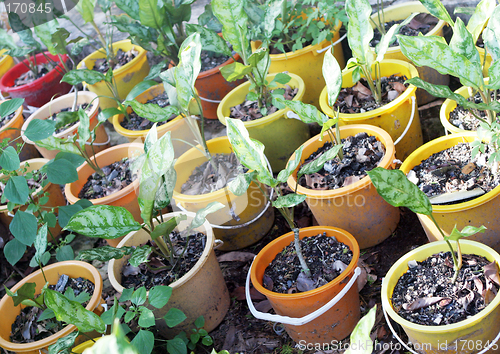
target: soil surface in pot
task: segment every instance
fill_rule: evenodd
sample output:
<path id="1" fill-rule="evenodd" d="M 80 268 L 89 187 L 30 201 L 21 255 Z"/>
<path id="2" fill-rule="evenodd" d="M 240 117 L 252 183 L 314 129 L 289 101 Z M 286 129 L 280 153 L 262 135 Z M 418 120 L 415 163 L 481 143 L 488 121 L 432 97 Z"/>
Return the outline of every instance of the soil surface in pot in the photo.
<path id="1" fill-rule="evenodd" d="M 147 119 L 139 116 L 138 114 L 133 111 L 129 114 L 129 121 L 125 117 L 120 124 L 122 127 L 128 130 L 138 131 L 151 129 L 154 123 Z M 145 102 L 147 104 L 157 104 L 161 109 L 169 105 L 168 95 L 165 92 Z M 156 123 L 158 127 L 165 124 L 177 116 L 173 114 L 165 121 Z"/>
<path id="2" fill-rule="evenodd" d="M 201 72 L 207 71 L 217 67 L 223 64 L 231 58 L 228 56 L 219 54 L 214 52 L 203 50 L 202 49 L 200 57 L 201 61 Z"/>
<path id="3" fill-rule="evenodd" d="M 357 82 L 355 86 L 341 89 L 336 102 L 334 105 L 334 111 L 340 108 L 340 113 L 354 114 L 355 113 L 362 113 L 379 108 L 393 101 L 403 93 L 409 85 L 403 83 L 407 80 L 406 76 L 398 76 L 392 75 L 389 77 L 381 77 L 381 85 L 382 99 L 380 104 L 376 102 L 369 87 L 368 82 L 363 78 Z"/>
<path id="4" fill-rule="evenodd" d="M 305 260 L 311 272 L 311 278 L 307 278 L 302 271 L 295 249 L 293 241 L 280 252 L 266 269 L 264 274 L 263 285 L 268 290 L 279 293 L 288 293 L 288 294 L 313 290 L 326 284 L 338 277 L 347 267 L 351 261 L 353 256 L 352 252 L 347 245 L 337 241 L 334 237 L 329 237 L 325 233 L 305 238 L 300 241 L 300 246 Z"/>
<path id="5" fill-rule="evenodd" d="M 377 140 L 375 136 L 370 136 L 366 133 L 362 132 L 341 140 L 343 145 L 342 151 L 344 155 L 342 161 L 337 157 L 325 163 L 322 169 L 315 173 L 303 175 L 298 181 L 301 186 L 309 189 L 322 190 L 329 190 L 344 187 L 354 183 L 366 176 L 366 172 L 376 167 L 385 154 L 385 148 L 381 142 Z M 318 158 L 333 146 L 331 142 L 327 142 L 307 158 L 302 166 Z"/>
<path id="6" fill-rule="evenodd" d="M 205 248 L 206 242 L 206 235 L 202 233 L 192 233 L 189 237 L 187 242 L 185 237 L 181 237 L 180 232 L 174 231 L 170 235 L 174 249 L 179 255 L 183 253 L 181 257 L 177 258 L 172 268 L 170 262 L 161 256 L 152 253 L 149 258 L 148 268 L 145 263 L 135 267 L 127 262 L 122 271 L 122 281 L 121 283 L 124 288 L 132 288 L 137 289 L 144 285 L 148 290 L 155 286 L 162 285 L 168 285 L 178 280 L 192 269 L 201 256 Z M 146 244 L 151 246 L 150 241 Z M 167 269 L 156 269 L 167 267 Z"/>
<path id="7" fill-rule="evenodd" d="M 213 192 L 223 188 L 230 182 L 239 175 L 248 171 L 239 162 L 235 154 L 231 153 L 232 154 L 217 154 L 212 156 L 212 163 L 207 161 L 196 167 L 186 182 L 181 186 L 181 193 L 188 195 L 199 195 Z"/>
<path id="8" fill-rule="evenodd" d="M 70 111 L 73 107 L 69 107 L 62 109 L 59 113 L 54 113 L 49 117 L 47 119 L 55 122 L 56 126 L 56 130 L 53 134 L 57 134 L 71 127 L 79 122 L 77 113 L 79 109 L 84 109 L 88 115 L 93 106 L 94 105 L 85 103 L 77 106 L 75 111 Z"/>
<path id="9" fill-rule="evenodd" d="M 271 103 L 267 104 L 267 110 L 266 115 L 262 113 L 258 106 L 258 102 L 255 100 L 245 100 L 244 102 L 238 105 L 234 106 L 230 108 L 230 118 L 235 118 L 240 119 L 243 121 L 250 121 L 258 119 L 276 112 L 280 109 Z M 296 96 L 298 92 L 298 88 L 292 89 L 289 85 L 285 85 L 284 90 L 283 96 L 285 100 L 292 100 Z"/>
<path id="10" fill-rule="evenodd" d="M 104 197 L 119 191 L 127 186 L 137 178 L 137 175 L 132 173 L 131 166 L 134 160 L 127 158 L 121 160 L 107 166 L 101 167 L 104 176 L 101 176 L 99 173 L 95 172 L 90 176 L 77 196 L 81 199 L 96 199 Z"/>
<path id="11" fill-rule="evenodd" d="M 36 191 L 37 189 L 42 187 L 41 183 L 45 180 L 46 180 L 47 176 L 46 174 L 39 173 L 38 169 L 31 172 L 29 172 L 24 175 L 28 177 L 27 182 L 28 188 L 29 186 L 30 191 Z M 0 205 L 6 205 L 8 201 L 9 200 L 4 200 L 3 194 L 6 186 L 6 181 L 4 180 L 5 181 L 0 181 Z"/>
<path id="12" fill-rule="evenodd" d="M 15 78 L 14 83 L 13 87 L 16 87 L 28 84 L 42 77 L 52 70 L 54 69 L 55 65 L 54 65 L 50 63 L 45 63 L 47 64 L 41 64 L 37 65 L 37 72 L 36 74 L 34 73 L 30 70 L 22 74 L 16 79 Z M 34 58 L 30 57 L 30 61 Z"/>
<path id="13" fill-rule="evenodd" d="M 40 316 L 44 310 L 36 307 L 25 307 L 17 317 L 15 322 L 12 325 L 12 329 L 10 339 L 13 343 L 29 343 L 44 339 L 64 328 L 67 325 L 54 319 L 56 318 L 47 319 L 39 321 Z M 57 285 L 50 285 L 49 288 L 65 295 L 68 299 L 80 302 L 85 307 L 90 299 L 94 291 L 94 284 L 89 280 L 82 278 L 71 278 L 63 274 L 59 279 Z"/>
<path id="14" fill-rule="evenodd" d="M 125 53 L 122 49 L 118 49 L 115 57 L 116 61 L 113 65 L 112 70 L 116 70 L 125 65 L 134 59 L 140 53 L 134 47 Z M 101 58 L 96 60 L 94 65 L 93 70 L 100 72 L 104 74 L 109 70 L 110 66 L 106 58 Z"/>
<path id="15" fill-rule="evenodd" d="M 430 14 L 426 13 L 418 13 L 408 24 L 401 27 L 398 33 L 402 35 L 409 36 L 417 36 L 420 34 L 425 35 L 431 31 L 436 25 L 439 21 L 438 19 Z M 370 43 L 370 47 L 374 47 L 379 44 L 382 36 L 378 28 L 374 28 L 374 36 Z M 402 23 L 405 20 L 400 20 L 398 21 L 392 21 L 384 23 L 384 26 L 386 33 L 393 25 Z M 389 46 L 391 47 L 400 46 L 397 39 Z M 375 23 L 378 23 L 377 19 Z"/>
<path id="16" fill-rule="evenodd" d="M 469 191 L 478 188 L 482 189 L 486 193 L 490 191 L 500 183 L 500 176 L 493 173 L 491 167 L 488 163 L 488 159 L 492 152 L 488 146 L 485 152 L 477 155 L 474 159 L 471 157 L 472 151 L 472 147 L 470 143 L 460 143 L 452 147 L 432 155 L 411 170 L 408 174 L 408 178 L 422 190 L 428 197 L 432 197 L 446 193 Z"/>
<path id="17" fill-rule="evenodd" d="M 442 252 L 432 256 L 421 262 L 410 262 L 408 271 L 397 281 L 392 297 L 392 304 L 397 313 L 402 317 L 411 322 L 424 325 L 446 325 L 460 322 L 480 312 L 494 299 L 498 291 L 500 283 L 496 262 L 490 262 L 483 257 L 469 254 L 463 255 L 463 264 L 456 281 L 451 284 L 451 279 L 454 274 L 452 257 L 450 252 Z"/>
<path id="18" fill-rule="evenodd" d="M 457 104 L 456 108 L 449 113 L 449 122 L 453 125 L 463 130 L 475 131 L 478 129 L 480 122 L 470 111 L 461 106 L 462 105 Z M 473 97 L 469 97 L 467 100 L 471 102 L 477 103 L 484 103 L 479 93 L 476 93 Z M 487 116 L 486 112 L 474 109 L 473 111 L 475 115 L 483 119 L 487 120 Z M 495 95 L 493 91 L 491 94 L 492 103 L 495 101 Z M 498 97 L 500 97 L 500 90 L 497 90 L 496 94 L 497 98 L 496 100 L 499 101 Z M 495 115 L 498 123 L 499 112 Z"/>
<path id="19" fill-rule="evenodd" d="M 0 120 L 0 128 L 7 124 L 11 119 L 15 117 L 16 113 L 17 112 L 12 112 L 12 113 L 4 117 L 1 117 Z"/>

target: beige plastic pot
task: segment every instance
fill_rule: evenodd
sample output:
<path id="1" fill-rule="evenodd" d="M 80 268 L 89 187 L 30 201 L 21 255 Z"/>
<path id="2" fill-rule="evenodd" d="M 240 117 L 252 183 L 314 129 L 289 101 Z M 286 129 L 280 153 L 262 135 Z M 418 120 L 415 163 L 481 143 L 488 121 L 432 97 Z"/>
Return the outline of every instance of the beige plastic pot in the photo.
<path id="1" fill-rule="evenodd" d="M 173 288 L 172 294 L 166 306 L 161 309 L 152 308 L 156 318 L 161 319 L 156 322 L 156 327 L 162 336 L 166 338 L 171 338 L 183 330 L 187 331 L 194 327 L 194 322 L 199 316 L 203 316 L 205 320 L 205 329 L 209 332 L 215 328 L 223 319 L 229 307 L 230 301 L 228 291 L 214 251 L 215 239 L 210 224 L 206 220 L 203 225 L 194 230 L 206 234 L 206 246 L 200 258 L 190 271 L 169 286 Z M 110 260 L 108 267 L 108 277 L 115 290 L 121 293 L 124 289 L 121 284 L 122 278 L 122 270 L 131 256 L 126 256 L 120 259 Z M 143 230 L 130 233 L 119 243 L 118 248 L 125 246 L 139 246 L 150 240 L 149 234 Z M 175 328 L 168 328 L 162 318 L 171 308 L 181 309 L 188 318 Z M 176 229 L 181 230 L 188 226 L 195 214 L 187 212 L 183 213 L 176 212 L 163 215 L 164 220 L 183 214 L 188 215 L 188 219 L 181 222 Z"/>
<path id="2" fill-rule="evenodd" d="M 61 112 L 62 110 L 72 106 L 74 101 L 75 93 L 70 93 L 55 99 L 41 107 L 26 120 L 22 127 L 22 132 L 26 131 L 29 124 L 32 120 L 37 119 L 45 120 L 53 114 Z M 97 116 L 99 112 L 99 99 L 96 94 L 88 91 L 79 91 L 77 105 L 86 104 L 92 104 L 91 109 L 87 113 L 90 119 L 90 128 L 92 129 L 98 124 Z M 86 143 L 86 151 L 88 155 L 102 151 L 110 146 L 110 139 L 102 124 L 95 130 L 96 138 L 93 144 L 90 146 L 90 139 Z M 60 150 L 49 150 L 45 148 L 37 146 L 34 142 L 30 140 L 23 134 L 22 137 L 27 144 L 34 145 L 43 157 L 50 159 L 54 158 Z M 58 138 L 64 138 L 78 134 L 78 130 L 80 122 L 77 123 L 66 129 L 53 135 Z"/>

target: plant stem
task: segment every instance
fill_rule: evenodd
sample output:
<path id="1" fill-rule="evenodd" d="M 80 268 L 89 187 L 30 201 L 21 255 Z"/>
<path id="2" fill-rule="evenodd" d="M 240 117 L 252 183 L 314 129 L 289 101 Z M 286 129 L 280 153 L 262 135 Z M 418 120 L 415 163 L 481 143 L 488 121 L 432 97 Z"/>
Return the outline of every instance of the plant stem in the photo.
<path id="1" fill-rule="evenodd" d="M 482 99 L 485 104 L 489 104 L 490 103 L 490 99 L 489 94 L 485 94 L 482 90 L 479 90 L 480 95 Z M 495 121 L 495 114 L 490 110 L 486 110 L 488 121 L 490 125 Z"/>
<path id="2" fill-rule="evenodd" d="M 373 83 L 371 72 L 371 69 L 366 65 L 362 65 L 361 67 L 373 96 L 374 97 L 376 102 L 379 103 L 381 102 L 381 98 L 379 93 Z"/>
<path id="3" fill-rule="evenodd" d="M 442 230 L 439 226 L 432 213 L 428 215 L 438 229 L 441 235 L 446 242 L 451 252 L 452 257 L 454 265 L 455 271 L 454 275 L 451 282 L 454 283 L 457 278 L 460 269 L 462 265 L 462 258 L 459 243 L 457 240 L 457 252 L 459 259 L 459 261 L 457 258 L 454 251 L 452 246 L 448 239 L 444 234 Z"/>

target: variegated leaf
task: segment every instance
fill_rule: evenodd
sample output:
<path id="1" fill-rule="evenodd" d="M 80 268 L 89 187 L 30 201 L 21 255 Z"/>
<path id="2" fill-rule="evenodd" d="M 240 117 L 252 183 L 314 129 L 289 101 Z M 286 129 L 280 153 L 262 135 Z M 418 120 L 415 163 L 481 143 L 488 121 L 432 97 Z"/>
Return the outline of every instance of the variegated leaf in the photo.
<path id="1" fill-rule="evenodd" d="M 305 123 L 316 123 L 321 125 L 328 120 L 328 117 L 317 109 L 315 106 L 298 101 L 294 101 L 286 100 L 281 97 L 276 97 L 276 101 L 285 105 L 299 116 L 300 119 Z"/>
<path id="2" fill-rule="evenodd" d="M 225 40 L 229 42 L 237 53 L 244 53 L 249 54 L 249 40 L 247 34 L 247 27 L 248 17 L 244 10 L 245 1 L 241 0 L 213 0 L 211 4 L 213 13 L 221 23 L 223 26 L 222 33 Z"/>
<path id="3" fill-rule="evenodd" d="M 467 30 L 471 33 L 474 43 L 476 43 L 484 27 L 495 8 L 496 4 L 496 0 L 481 0 L 476 6 L 473 14 L 469 20 L 467 26 Z"/>
<path id="4" fill-rule="evenodd" d="M 367 0 L 347 0 L 345 7 L 346 12 L 349 18 L 348 27 L 348 32 L 347 36 L 350 49 L 351 48 L 353 57 L 357 58 L 361 64 L 370 66 L 373 61 L 373 54 L 370 48 L 370 42 L 373 37 L 373 29 L 370 22 L 370 19 L 372 8 Z"/>
<path id="5" fill-rule="evenodd" d="M 210 51 L 222 54 L 229 56 L 232 56 L 232 53 L 225 40 L 215 32 L 208 29 L 200 25 L 194 24 L 186 24 L 186 28 L 189 33 L 199 33 L 202 45 L 204 50 Z"/>
<path id="6" fill-rule="evenodd" d="M 306 164 L 301 167 L 298 173 L 298 178 L 303 175 L 307 174 L 311 174 L 319 171 L 327 161 L 334 159 L 342 148 L 342 143 L 337 145 L 333 146 L 317 158 L 314 160 Z"/>
<path id="7" fill-rule="evenodd" d="M 481 71 L 481 62 L 478 50 L 476 48 L 475 43 L 472 36 L 466 28 L 464 22 L 459 18 L 457 18 L 454 28 L 453 35 L 449 44 L 450 48 L 457 53 L 462 55 L 466 57 L 472 64 L 476 66 L 476 71 Z"/>
<path id="8" fill-rule="evenodd" d="M 488 51 L 491 55 L 494 61 L 500 60 L 500 8 L 498 5 L 494 10 L 482 35 L 485 45 Z"/>
<path id="9" fill-rule="evenodd" d="M 342 86 L 342 71 L 336 59 L 332 53 L 329 49 L 325 54 L 323 62 L 322 71 L 326 84 L 328 96 L 328 102 L 330 106 L 333 106 L 335 103 Z"/>
<path id="10" fill-rule="evenodd" d="M 306 195 L 301 195 L 293 193 L 282 196 L 279 196 L 277 199 L 272 202 L 273 207 L 280 209 L 283 208 L 290 208 L 295 206 L 303 202 L 307 197 Z"/>
<path id="11" fill-rule="evenodd" d="M 448 12 L 440 0 L 420 0 L 421 2 L 432 15 L 446 22 L 450 25 L 453 26 L 454 24 L 452 19 Z"/>
<path id="12" fill-rule="evenodd" d="M 285 183 L 293 172 L 296 170 L 299 165 L 301 161 L 302 151 L 304 146 L 300 146 L 295 152 L 293 156 L 293 160 L 290 160 L 287 165 L 286 168 L 279 172 L 278 176 L 277 177 L 277 181 L 280 183 Z"/>
<path id="13" fill-rule="evenodd" d="M 196 212 L 196 214 L 190 224 L 189 229 L 195 229 L 202 225 L 205 221 L 207 216 L 208 215 L 217 211 L 225 207 L 224 206 L 223 204 L 219 202 L 211 202 L 204 208 Z"/>

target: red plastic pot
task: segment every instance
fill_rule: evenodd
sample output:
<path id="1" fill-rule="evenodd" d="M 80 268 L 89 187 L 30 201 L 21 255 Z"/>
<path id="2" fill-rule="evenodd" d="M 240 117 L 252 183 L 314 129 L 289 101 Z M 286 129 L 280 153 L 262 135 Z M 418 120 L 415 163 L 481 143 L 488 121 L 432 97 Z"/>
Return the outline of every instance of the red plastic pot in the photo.
<path id="1" fill-rule="evenodd" d="M 54 69 L 40 78 L 28 84 L 14 87 L 14 81 L 30 69 L 25 65 L 29 64 L 27 59 L 11 68 L 0 80 L 0 91 L 9 94 L 11 98 L 25 98 L 25 104 L 36 107 L 40 107 L 50 101 L 52 97 L 62 95 L 68 93 L 72 87 L 68 83 L 59 82 L 64 74 L 64 70 L 58 56 L 52 55 L 48 52 L 36 54 L 36 60 L 37 64 L 43 64 L 48 62 L 46 56 L 59 63 Z M 62 55 L 63 61 L 67 61 L 68 55 Z"/>

